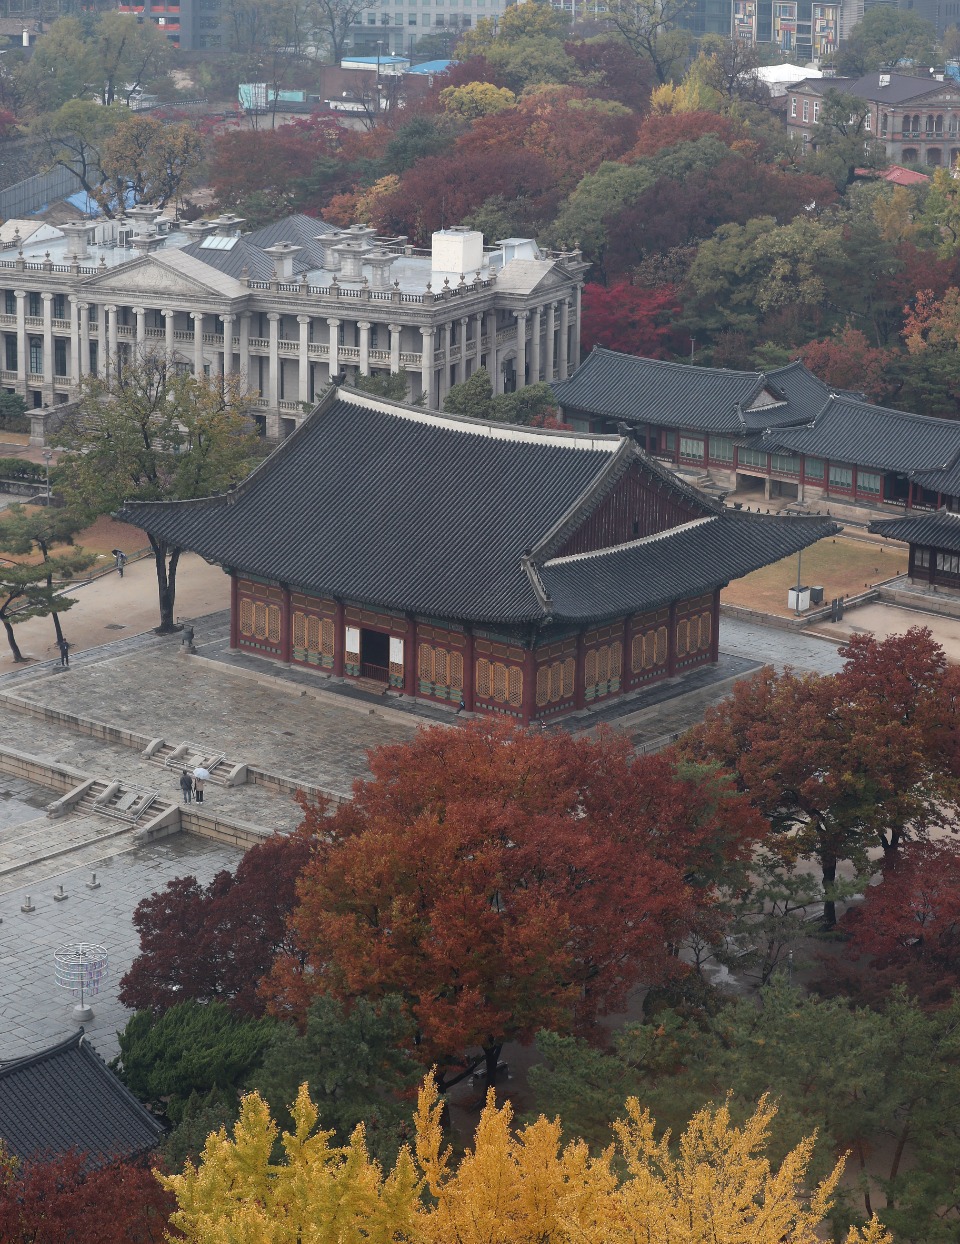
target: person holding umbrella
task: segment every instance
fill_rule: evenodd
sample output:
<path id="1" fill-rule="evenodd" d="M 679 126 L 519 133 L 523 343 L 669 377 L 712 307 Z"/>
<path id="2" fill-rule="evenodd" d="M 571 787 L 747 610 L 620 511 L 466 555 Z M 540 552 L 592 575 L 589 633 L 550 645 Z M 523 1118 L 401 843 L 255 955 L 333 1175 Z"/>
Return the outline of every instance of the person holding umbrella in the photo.
<path id="1" fill-rule="evenodd" d="M 118 571 L 120 578 L 123 578 L 126 561 L 126 556 L 122 549 L 115 549 L 111 551 L 115 557 L 116 567 Z"/>
<path id="2" fill-rule="evenodd" d="M 210 776 L 209 771 L 199 765 L 193 772 L 194 784 L 193 782 L 194 796 L 197 803 L 202 804 L 204 787 L 205 782 Z"/>

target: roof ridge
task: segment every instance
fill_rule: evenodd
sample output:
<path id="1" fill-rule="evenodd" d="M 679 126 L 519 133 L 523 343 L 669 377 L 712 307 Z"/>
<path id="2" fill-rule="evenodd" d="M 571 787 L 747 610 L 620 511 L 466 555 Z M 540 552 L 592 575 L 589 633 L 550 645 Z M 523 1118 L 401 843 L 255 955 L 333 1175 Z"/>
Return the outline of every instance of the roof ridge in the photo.
<path id="1" fill-rule="evenodd" d="M 552 567 L 609 555 L 653 543 L 717 520 L 722 516 L 718 513 L 708 513 L 697 518 L 651 534 L 614 545 L 549 559 L 543 565 Z"/>
<path id="2" fill-rule="evenodd" d="M 20 1070 L 53 1057 L 75 1046 L 80 1047 L 85 1030 L 81 1026 L 77 1032 L 71 1034 L 55 1045 L 34 1053 L 4 1062 L 0 1062 L 0 1078 L 12 1070 Z"/>
<path id="3" fill-rule="evenodd" d="M 637 362 L 654 364 L 661 367 L 675 369 L 702 374 L 710 373 L 730 377 L 759 377 L 764 374 L 756 370 L 750 370 L 709 367 L 676 360 L 660 359 L 613 350 L 596 344 L 587 359 L 578 371 L 582 369 L 594 354 L 605 354 Z"/>

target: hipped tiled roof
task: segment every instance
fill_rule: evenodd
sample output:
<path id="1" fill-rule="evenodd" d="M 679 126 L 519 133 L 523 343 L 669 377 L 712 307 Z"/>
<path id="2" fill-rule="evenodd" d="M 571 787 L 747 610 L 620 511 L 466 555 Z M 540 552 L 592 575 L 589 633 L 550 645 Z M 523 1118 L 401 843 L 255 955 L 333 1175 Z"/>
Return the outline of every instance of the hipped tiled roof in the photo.
<path id="1" fill-rule="evenodd" d="M 226 495 L 197 501 L 128 503 L 118 517 L 174 544 L 230 568 L 312 592 L 406 612 L 507 625 L 610 616 L 722 583 L 816 540 L 834 528 L 829 522 L 770 517 L 746 525 L 648 458 L 631 438 L 551 432 L 431 414 L 348 390 L 333 390 L 314 412 L 242 485 Z M 714 524 L 701 551 L 695 529 L 678 529 L 619 548 L 598 576 L 593 555 L 552 561 L 567 535 L 602 501 L 626 468 L 644 471 L 652 489 L 673 491 L 687 513 Z"/>
<path id="2" fill-rule="evenodd" d="M 565 411 L 578 410 L 599 417 L 622 420 L 632 425 L 649 424 L 733 435 L 811 420 L 828 400 L 830 389 L 798 361 L 767 373 L 709 368 L 639 357 L 596 347 L 570 379 L 552 385 L 558 401 Z"/>
<path id="3" fill-rule="evenodd" d="M 117 1159 L 126 1159 L 144 1154 L 156 1146 L 165 1129 L 126 1088 L 94 1050 L 81 1029 L 61 1043 L 39 1053 L 0 1066 L 0 1137 L 13 1155 L 21 1159 L 56 1156 L 74 1150 L 87 1156 L 90 1165 L 98 1166 Z"/>
<path id="4" fill-rule="evenodd" d="M 960 514 L 941 509 L 933 512 L 911 514 L 887 520 L 878 520 L 870 523 L 868 530 L 875 534 L 912 544 L 942 549 L 951 552 L 960 553 Z"/>

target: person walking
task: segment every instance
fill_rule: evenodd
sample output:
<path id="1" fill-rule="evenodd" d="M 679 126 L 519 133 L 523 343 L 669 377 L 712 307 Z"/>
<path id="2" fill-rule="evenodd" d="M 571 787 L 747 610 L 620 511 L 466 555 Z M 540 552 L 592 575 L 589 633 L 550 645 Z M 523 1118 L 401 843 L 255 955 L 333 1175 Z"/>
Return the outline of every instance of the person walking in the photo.
<path id="1" fill-rule="evenodd" d="M 196 801 L 199 805 L 203 803 L 203 798 L 205 779 L 198 777 L 194 777 L 193 782 L 194 792 Z"/>
<path id="2" fill-rule="evenodd" d="M 123 578 L 125 564 L 127 559 L 125 553 L 120 549 L 114 550 L 116 565 L 120 578 Z"/>
<path id="3" fill-rule="evenodd" d="M 70 643 L 62 636 L 56 641 L 60 654 L 60 668 L 69 668 L 69 653 Z"/>
<path id="4" fill-rule="evenodd" d="M 189 803 L 192 801 L 193 789 L 193 780 L 191 776 L 188 772 L 184 771 L 181 775 L 179 783 L 183 794 L 184 803 Z"/>

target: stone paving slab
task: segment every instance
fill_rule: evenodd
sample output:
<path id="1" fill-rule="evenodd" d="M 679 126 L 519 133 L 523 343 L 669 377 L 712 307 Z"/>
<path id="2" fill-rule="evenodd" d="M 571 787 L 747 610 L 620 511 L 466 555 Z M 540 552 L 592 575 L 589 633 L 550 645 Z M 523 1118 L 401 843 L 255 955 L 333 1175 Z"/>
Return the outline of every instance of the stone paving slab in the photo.
<path id="1" fill-rule="evenodd" d="M 11 831 L 5 831 L 0 839 L 0 891 L 3 887 L 4 875 L 24 862 L 55 855 L 91 843 L 96 844 L 102 840 L 101 851 L 107 840 L 116 835 L 118 831 L 133 828 L 102 816 L 81 814 L 52 821 L 44 817 L 27 822 Z"/>
<path id="2" fill-rule="evenodd" d="M 764 665 L 769 663 L 782 670 L 786 665 L 798 670 L 827 674 L 839 672 L 844 663 L 839 654 L 837 641 L 826 639 L 773 627 L 760 626 L 721 616 L 720 633 L 720 652 L 739 656 Z"/>
<path id="3" fill-rule="evenodd" d="M 104 859 L 96 868 L 101 887 L 88 891 L 89 867 L 74 868 L 57 875 L 56 884 L 62 883 L 69 898 L 63 902 L 53 902 L 54 882 L 29 889 L 36 909 L 32 914 L 19 911 L 28 887 L 21 887 L 0 897 L 0 1060 L 22 1057 L 63 1039 L 76 1029 L 70 1016 L 74 998 L 54 984 L 54 950 L 61 944 L 82 941 L 105 944 L 109 954 L 109 970 L 105 992 L 91 1002 L 95 1019 L 85 1026 L 97 1051 L 107 1059 L 118 1054 L 116 1031 L 124 1026 L 130 1013 L 116 999 L 117 985 L 140 947 L 131 913 L 141 898 L 163 887 L 168 880 L 192 873 L 204 884 L 223 868 L 235 868 L 241 853 L 233 848 L 182 834 Z"/>

